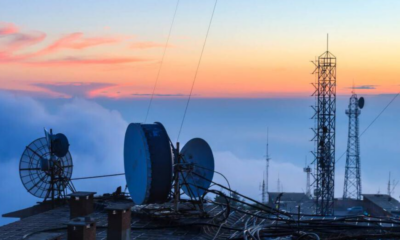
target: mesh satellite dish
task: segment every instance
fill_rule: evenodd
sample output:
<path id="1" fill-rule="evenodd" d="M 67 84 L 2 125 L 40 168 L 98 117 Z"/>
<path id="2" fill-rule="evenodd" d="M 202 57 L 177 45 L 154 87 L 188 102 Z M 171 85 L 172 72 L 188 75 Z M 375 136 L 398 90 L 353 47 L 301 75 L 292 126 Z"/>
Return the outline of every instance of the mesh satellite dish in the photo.
<path id="1" fill-rule="evenodd" d="M 195 198 L 202 196 L 206 188 L 207 190 L 210 186 L 213 178 L 215 166 L 214 165 L 214 159 L 212 151 L 210 147 L 206 141 L 200 138 L 195 138 L 188 141 L 181 151 L 181 155 L 183 162 L 187 164 L 192 166 L 192 170 L 187 172 L 183 172 L 180 178 L 180 182 L 182 186 L 182 189 L 186 195 L 191 196 Z"/>
<path id="2" fill-rule="evenodd" d="M 173 160 L 171 146 L 167 132 L 161 123 L 147 124 L 131 123 L 128 127 L 125 135 L 124 150 L 124 159 L 125 175 L 130 195 L 135 204 L 161 203 L 166 202 L 171 191 L 173 171 Z"/>
<path id="3" fill-rule="evenodd" d="M 73 165 L 72 158 L 69 152 L 69 146 L 67 138 L 62 134 L 53 135 L 50 129 L 50 133 L 45 130 L 45 136 L 34 141 L 27 146 L 21 157 L 19 168 L 20 176 L 22 183 L 29 193 L 37 197 L 46 199 L 51 197 L 53 201 L 55 197 L 60 198 L 64 196 L 66 189 L 70 183 L 70 179 L 72 175 Z"/>
<path id="4" fill-rule="evenodd" d="M 365 99 L 362 97 L 361 96 L 358 100 L 358 106 L 361 110 L 364 106 L 365 104 Z"/>

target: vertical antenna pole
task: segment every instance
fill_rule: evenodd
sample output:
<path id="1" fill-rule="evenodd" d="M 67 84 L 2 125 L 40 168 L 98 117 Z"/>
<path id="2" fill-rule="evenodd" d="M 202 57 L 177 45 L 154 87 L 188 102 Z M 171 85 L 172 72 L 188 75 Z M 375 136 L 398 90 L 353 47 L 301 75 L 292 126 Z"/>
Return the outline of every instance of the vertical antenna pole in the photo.
<path id="1" fill-rule="evenodd" d="M 266 173 L 265 190 L 265 195 L 266 202 L 268 202 L 268 198 L 267 197 L 269 189 L 269 163 L 270 159 L 269 154 L 269 128 L 267 128 L 267 137 L 266 154 Z"/>
<path id="2" fill-rule="evenodd" d="M 389 188 L 391 188 L 390 184 L 391 186 L 391 173 L 389 172 L 388 188 L 388 195 L 391 196 L 391 189 Z"/>
<path id="3" fill-rule="evenodd" d="M 178 170 L 180 162 L 180 145 L 178 141 L 176 144 L 176 160 L 174 168 L 174 177 L 175 175 L 174 184 L 174 205 L 175 211 L 178 211 L 180 198 L 179 179 L 179 170 Z"/>
<path id="4" fill-rule="evenodd" d="M 52 129 L 50 129 L 50 160 L 49 162 L 51 170 L 51 193 L 52 209 L 56 208 L 55 207 L 54 198 L 55 197 L 54 194 L 55 189 L 54 188 L 54 170 L 53 155 L 52 142 L 51 137 L 53 134 Z"/>
<path id="5" fill-rule="evenodd" d="M 329 35 L 327 32 L 327 53 L 329 50 Z"/>

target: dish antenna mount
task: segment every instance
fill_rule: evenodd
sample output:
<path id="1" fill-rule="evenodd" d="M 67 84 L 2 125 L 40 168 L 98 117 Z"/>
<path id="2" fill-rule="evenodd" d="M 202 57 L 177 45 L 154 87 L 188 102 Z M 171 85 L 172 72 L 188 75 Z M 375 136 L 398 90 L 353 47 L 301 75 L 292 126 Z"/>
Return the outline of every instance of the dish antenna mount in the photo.
<path id="1" fill-rule="evenodd" d="M 128 126 L 125 137 L 124 150 L 124 156 L 125 174 L 128 188 L 132 199 L 136 205 L 155 203 L 166 203 L 170 201 L 174 202 L 174 209 L 178 212 L 181 195 L 185 194 L 192 200 L 200 202 L 200 199 L 210 186 L 214 173 L 214 160 L 212 151 L 207 142 L 199 138 L 195 138 L 191 140 L 180 150 L 180 146 L 179 142 L 174 146 L 169 137 L 163 125 L 157 122 L 153 124 L 148 124 L 132 123 Z"/>
<path id="2" fill-rule="evenodd" d="M 49 133 L 45 128 L 45 137 L 39 138 L 34 141 L 27 146 L 20 159 L 19 170 L 21 181 L 28 192 L 37 197 L 44 198 L 44 202 L 50 198 L 52 202 L 53 208 L 56 199 L 65 199 L 67 188 L 74 193 L 75 189 L 70 180 L 72 175 L 73 165 L 72 158 L 70 153 L 68 140 L 64 134 L 59 133 L 54 135 L 51 128 Z"/>

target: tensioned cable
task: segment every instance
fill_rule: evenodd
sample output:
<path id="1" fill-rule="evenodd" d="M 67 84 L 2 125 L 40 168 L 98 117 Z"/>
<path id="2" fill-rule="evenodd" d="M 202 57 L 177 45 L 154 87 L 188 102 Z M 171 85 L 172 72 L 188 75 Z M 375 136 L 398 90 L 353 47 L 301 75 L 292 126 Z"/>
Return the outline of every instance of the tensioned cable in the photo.
<path id="1" fill-rule="evenodd" d="M 384 108 L 373 120 L 362 132 L 360 135 L 360 137 L 370 128 L 383 113 L 391 104 L 400 94 L 400 92 L 398 92 Z M 337 161 L 336 159 L 336 163 L 340 161 L 339 160 L 347 153 L 347 149 L 338 159 Z"/>
<path id="2" fill-rule="evenodd" d="M 93 176 L 87 177 L 73 178 L 69 180 L 76 180 L 91 179 L 96 178 L 111 177 L 116 176 L 125 175 L 125 173 L 120 173 L 116 174 L 105 175 Z"/>
<path id="3" fill-rule="evenodd" d="M 166 53 L 166 50 L 168 46 L 172 30 L 175 20 L 176 15 L 180 1 L 181 0 L 178 0 L 176 4 L 175 10 L 173 16 L 166 42 L 164 48 L 160 64 L 157 74 L 151 97 L 149 103 L 144 123 L 146 123 L 149 113 L 151 107 L 155 92 L 156 88 L 159 78 L 163 64 Z"/>
<path id="4" fill-rule="evenodd" d="M 214 15 L 216 7 L 218 0 L 215 0 L 215 2 L 210 20 L 206 34 L 203 44 L 201 53 L 199 59 L 196 69 L 194 77 L 190 91 L 187 103 L 185 109 L 184 113 L 180 127 L 177 139 L 177 143 L 178 142 L 182 129 L 185 119 L 187 111 L 191 98 L 192 94 L 196 79 L 197 79 L 198 72 L 201 62 L 204 51 L 208 37 L 210 29 Z"/>

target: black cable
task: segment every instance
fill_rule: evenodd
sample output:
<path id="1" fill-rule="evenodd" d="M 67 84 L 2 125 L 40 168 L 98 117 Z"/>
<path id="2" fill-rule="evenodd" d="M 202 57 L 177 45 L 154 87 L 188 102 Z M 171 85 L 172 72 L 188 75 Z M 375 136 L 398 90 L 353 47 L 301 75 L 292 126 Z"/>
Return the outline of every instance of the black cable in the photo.
<path id="1" fill-rule="evenodd" d="M 224 199 L 226 203 L 225 205 L 221 203 L 216 203 L 218 202 L 212 201 L 212 202 L 217 205 L 224 205 L 226 208 L 226 213 L 224 217 L 220 222 L 225 222 L 228 218 L 230 214 L 231 210 L 230 202 L 228 198 L 223 192 L 216 190 L 206 190 L 203 195 L 201 200 L 204 201 L 205 197 L 207 194 L 208 193 L 212 193 L 217 194 L 224 198 Z M 224 213 L 222 212 L 212 217 L 215 219 Z"/>
<path id="2" fill-rule="evenodd" d="M 156 78 L 152 93 L 148 107 L 144 123 L 146 123 L 149 113 L 151 107 L 155 92 L 156 88 L 158 82 L 164 59 L 169 42 L 172 30 L 175 20 L 176 15 L 180 0 L 178 0 L 176 4 L 175 10 L 173 16 L 168 35 L 164 48 L 160 64 Z"/>
<path id="3" fill-rule="evenodd" d="M 169 225 L 150 227 L 131 227 L 132 232 L 133 231 L 138 230 L 149 230 L 160 229 L 177 228 L 181 228 L 195 226 L 205 226 L 217 228 L 221 228 L 226 230 L 237 231 L 242 231 L 242 229 L 229 227 L 221 226 L 216 224 L 208 223 L 202 223 L 198 222 L 200 223 L 179 224 L 173 225 Z M 54 231 L 67 230 L 67 227 L 61 227 L 59 228 L 51 228 L 37 231 L 24 235 L 22 239 L 25 239 L 35 234 L 37 234 L 43 232 L 50 232 Z M 96 226 L 96 228 L 100 228 L 104 229 L 104 228 L 108 229 L 108 226 Z"/>
<path id="4" fill-rule="evenodd" d="M 223 174 L 217 171 L 213 170 L 200 166 L 196 164 L 193 165 L 195 166 L 209 171 L 213 171 L 213 172 L 218 174 L 224 178 L 228 185 L 229 190 L 231 190 L 230 182 L 228 180 Z"/>
<path id="5" fill-rule="evenodd" d="M 278 214 L 278 213 L 291 218 L 292 216 L 289 214 L 279 211 L 268 206 L 251 198 L 241 194 L 235 191 L 231 190 L 224 186 L 208 179 L 203 176 L 198 174 L 194 172 L 191 173 L 201 178 L 211 182 L 212 183 L 233 193 L 238 195 L 238 196 L 242 197 L 259 205 L 263 207 L 261 209 L 261 207 L 250 205 L 254 208 L 265 211 L 271 211 L 272 214 Z M 197 187 L 205 189 L 202 187 L 198 186 Z M 245 203 L 249 205 L 251 204 Z"/>
<path id="6" fill-rule="evenodd" d="M 297 239 L 297 240 L 304 239 L 306 237 L 311 236 L 315 239 L 319 240 L 320 238 L 317 234 L 313 233 L 306 233 L 302 235 L 298 238 Z"/>
<path id="7" fill-rule="evenodd" d="M 95 176 L 85 177 L 75 178 L 69 179 L 72 180 L 78 180 L 89 179 L 98 178 L 109 177 L 118 176 L 125 175 L 125 173 L 121 173 L 117 174 L 103 175 Z"/>
<path id="8" fill-rule="evenodd" d="M 177 138 L 177 142 L 178 142 L 185 119 L 187 111 L 191 98 L 192 94 L 196 79 L 197 79 L 198 72 L 202 58 L 206 44 L 211 26 L 214 15 L 218 0 L 215 0 L 215 2 L 214 6 L 210 20 L 206 34 L 200 56 L 196 69 L 193 81 L 191 87 L 190 92 L 187 103 L 185 109 L 181 124 Z"/>

